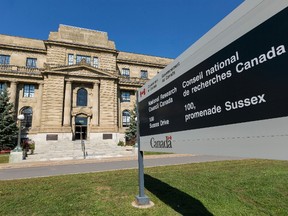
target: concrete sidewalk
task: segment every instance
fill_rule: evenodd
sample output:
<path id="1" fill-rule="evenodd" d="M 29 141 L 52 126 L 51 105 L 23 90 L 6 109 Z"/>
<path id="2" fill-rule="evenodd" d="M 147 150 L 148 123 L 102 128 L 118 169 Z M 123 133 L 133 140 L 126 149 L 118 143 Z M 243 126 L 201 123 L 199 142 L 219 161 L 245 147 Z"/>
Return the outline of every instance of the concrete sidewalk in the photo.
<path id="1" fill-rule="evenodd" d="M 16 164 L 10 165 L 8 164 L 0 166 L 0 180 L 8 180 L 30 178 L 44 177 L 61 175 L 74 174 L 88 173 L 108 171 L 126 169 L 138 169 L 138 161 L 136 157 L 123 157 L 121 158 L 97 159 L 85 160 L 77 161 L 79 160 L 67 161 L 43 162 L 34 163 Z M 144 157 L 144 167 L 146 168 L 150 167 L 163 166 L 185 164 L 190 163 L 209 162 L 213 161 L 234 160 L 238 160 L 242 158 L 229 157 L 215 156 L 202 156 L 188 155 L 170 154 L 165 155 L 153 155 Z"/>
<path id="2" fill-rule="evenodd" d="M 129 156 L 109 157 L 96 158 L 80 159 L 65 160 L 35 161 L 23 161 L 23 163 L 6 163 L 0 164 L 0 170 L 3 169 L 23 168 L 49 166 L 68 165 L 98 163 L 108 162 L 125 161 L 134 160 L 138 160 L 138 156 L 136 155 L 132 155 L 134 156 Z M 190 154 L 160 154 L 158 155 L 150 155 L 144 156 L 144 159 L 159 158 L 181 157 L 186 156 L 194 156 Z"/>

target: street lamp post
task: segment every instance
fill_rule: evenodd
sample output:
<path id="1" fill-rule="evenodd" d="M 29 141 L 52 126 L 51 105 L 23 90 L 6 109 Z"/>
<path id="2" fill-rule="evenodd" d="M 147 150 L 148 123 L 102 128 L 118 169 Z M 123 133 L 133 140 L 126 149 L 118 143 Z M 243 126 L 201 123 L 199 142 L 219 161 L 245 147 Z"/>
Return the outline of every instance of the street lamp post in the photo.
<path id="1" fill-rule="evenodd" d="M 18 124 L 19 128 L 18 135 L 17 145 L 15 149 L 14 148 L 13 152 L 22 152 L 22 149 L 20 145 L 21 137 L 21 129 L 22 125 L 21 127 L 22 120 L 24 120 L 24 116 L 25 115 L 22 114 L 18 115 L 17 120 L 18 118 Z"/>

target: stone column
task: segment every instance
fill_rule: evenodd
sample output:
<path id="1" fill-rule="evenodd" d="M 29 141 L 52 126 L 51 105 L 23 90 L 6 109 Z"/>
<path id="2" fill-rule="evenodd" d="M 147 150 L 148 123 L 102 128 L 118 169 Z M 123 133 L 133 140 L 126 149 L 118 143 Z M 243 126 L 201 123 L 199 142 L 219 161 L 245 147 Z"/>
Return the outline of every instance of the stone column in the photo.
<path id="1" fill-rule="evenodd" d="M 120 96 L 120 97 L 117 98 L 118 108 L 118 127 L 119 129 L 122 128 L 122 114 L 121 99 L 121 94 L 120 93 L 122 92 L 118 90 L 118 92 Z"/>
<path id="2" fill-rule="evenodd" d="M 70 126 L 71 124 L 71 97 L 72 85 L 70 81 L 66 81 L 65 93 L 64 110 L 64 120 L 63 122 L 64 126 Z"/>
<path id="3" fill-rule="evenodd" d="M 72 135 L 73 137 L 72 138 L 74 141 L 75 137 L 75 117 L 73 114 L 72 119 L 72 129 L 71 127 L 72 131 Z"/>
<path id="4" fill-rule="evenodd" d="M 118 123 L 117 125 L 118 121 L 118 96 L 117 98 L 118 93 L 118 89 L 116 79 L 114 82 L 114 99 L 113 104 L 114 102 L 113 106 L 114 104 L 114 128 L 117 128 L 117 132 L 119 130 Z"/>
<path id="5" fill-rule="evenodd" d="M 16 105 L 16 101 L 17 87 L 17 82 L 13 81 L 10 83 L 10 90 L 9 88 L 10 98 L 10 102 L 14 104 L 14 106 Z"/>
<path id="6" fill-rule="evenodd" d="M 98 126 L 99 124 L 99 86 L 100 82 L 98 81 L 94 83 L 93 88 L 93 92 L 92 96 L 93 94 L 92 107 L 92 116 L 93 114 L 92 121 L 92 126 Z"/>
<path id="7" fill-rule="evenodd" d="M 37 116 L 36 121 L 37 121 L 36 123 L 36 127 L 40 128 L 41 124 L 42 108 L 42 97 L 43 87 L 43 83 L 39 83 L 38 93 L 37 100 L 36 110 L 34 111 L 33 109 L 33 115 Z"/>

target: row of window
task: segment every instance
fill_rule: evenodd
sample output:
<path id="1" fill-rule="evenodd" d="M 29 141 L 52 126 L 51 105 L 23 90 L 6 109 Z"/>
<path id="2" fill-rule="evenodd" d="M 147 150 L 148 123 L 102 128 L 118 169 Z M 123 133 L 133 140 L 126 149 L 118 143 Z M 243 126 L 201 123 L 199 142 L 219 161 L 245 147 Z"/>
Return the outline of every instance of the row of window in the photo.
<path id="1" fill-rule="evenodd" d="M 68 65 L 74 65 L 76 60 L 76 64 L 78 64 L 82 61 L 84 61 L 88 64 L 92 65 L 94 67 L 98 68 L 99 66 L 99 61 L 98 57 L 95 57 L 91 58 L 90 56 L 76 55 L 76 58 L 74 58 L 74 54 L 68 54 Z M 26 61 L 26 67 L 31 68 L 37 68 L 37 58 L 27 58 Z M 0 55 L 0 65 L 9 65 L 10 63 L 10 55 Z M 126 77 L 130 77 L 130 69 L 128 68 L 122 68 L 121 75 Z M 148 79 L 148 71 L 146 70 L 141 70 L 140 73 L 140 78 L 144 79 Z M 93 60 L 91 63 L 91 59 Z"/>
<path id="2" fill-rule="evenodd" d="M 88 94 L 86 89 L 82 88 L 80 88 L 77 92 L 77 96 L 76 105 L 79 106 L 87 106 L 87 99 Z M 33 84 L 24 84 L 23 93 L 23 97 L 34 97 L 35 93 L 35 85 Z M 131 94 L 129 91 L 122 91 L 121 94 L 121 102 L 130 102 L 130 98 Z M 0 83 L 0 92 L 3 91 L 6 86 L 5 83 Z"/>
<path id="3" fill-rule="evenodd" d="M 32 127 L 32 114 L 33 116 L 32 108 L 30 107 L 25 107 L 21 110 L 21 114 L 25 115 L 24 116 L 24 120 L 22 122 L 22 126 L 26 127 L 24 128 L 28 128 Z M 124 127 L 128 127 L 130 124 L 130 112 L 128 110 L 124 110 L 122 113 L 122 126 Z"/>
<path id="4" fill-rule="evenodd" d="M 76 64 L 80 63 L 83 59 L 84 59 L 87 64 L 91 64 L 91 58 L 90 56 L 76 55 L 76 59 L 74 59 L 74 55 L 72 54 L 68 54 L 68 65 L 72 65 L 74 64 L 74 60 L 76 60 Z M 37 58 L 26 58 L 26 67 L 31 68 L 37 68 Z M 10 55 L 0 55 L 0 65 L 9 65 L 10 63 Z M 98 68 L 99 66 L 99 62 L 98 57 L 93 57 L 93 59 L 92 66 Z"/>
<path id="5" fill-rule="evenodd" d="M 77 91 L 77 95 L 76 106 L 87 106 L 87 99 L 88 94 L 86 89 L 82 88 L 81 88 Z M 121 102 L 130 102 L 130 95 L 131 95 L 129 91 L 122 91 L 121 94 Z"/>
<path id="6" fill-rule="evenodd" d="M 98 57 L 94 57 L 81 55 L 76 55 L 76 59 L 75 59 L 74 54 L 68 54 L 68 65 L 74 65 L 76 60 L 76 64 L 78 64 L 82 61 L 84 60 L 87 64 L 92 65 L 94 67 L 98 68 L 99 66 L 99 61 Z M 121 75 L 128 77 L 130 77 L 130 69 L 128 68 L 122 68 Z M 146 70 L 141 70 L 140 73 L 140 78 L 144 79 L 148 79 L 148 71 Z M 93 61 L 93 62 L 91 61 L 92 59 Z"/>
<path id="7" fill-rule="evenodd" d="M 26 67 L 31 68 L 36 68 L 37 66 L 37 58 L 26 58 Z M 0 65 L 9 65 L 10 63 L 10 55 L 0 55 Z"/>
<path id="8" fill-rule="evenodd" d="M 26 127 L 24 128 L 28 128 L 32 127 L 32 117 L 33 113 L 32 112 L 32 108 L 30 107 L 26 107 L 22 109 L 21 114 L 25 115 L 24 116 L 24 120 L 22 122 L 22 126 Z M 124 127 L 128 127 L 130 124 L 130 112 L 128 110 L 124 110 L 122 113 L 122 126 Z M 87 121 L 86 124 L 87 126 Z"/>
<path id="9" fill-rule="evenodd" d="M 77 95 L 77 106 L 87 106 L 87 90 L 83 88 L 82 88 L 78 90 Z M 31 84 L 24 84 L 23 93 L 23 97 L 34 97 L 35 91 L 35 85 Z M 2 91 L 6 88 L 6 84 L 4 83 L 0 83 L 0 92 Z"/>
<path id="10" fill-rule="evenodd" d="M 25 115 L 24 116 L 24 120 L 22 122 L 22 126 L 26 127 L 24 128 L 28 128 L 32 127 L 32 114 L 33 116 L 32 108 L 30 107 L 25 107 L 21 110 L 21 114 Z M 124 110 L 122 113 L 122 126 L 124 127 L 128 127 L 130 124 L 130 112 L 128 110 Z"/>
<path id="11" fill-rule="evenodd" d="M 82 88 L 81 88 L 77 91 L 77 95 L 76 106 L 87 106 L 87 99 L 88 93 L 86 89 Z M 131 93 L 128 91 L 122 91 L 121 94 L 121 102 L 130 102 L 130 97 Z"/>
<path id="12" fill-rule="evenodd" d="M 130 77 L 130 69 L 128 68 L 122 68 L 121 75 L 126 77 Z M 148 71 L 146 70 L 141 70 L 140 73 L 140 78 L 144 79 L 148 79 Z"/>
<path id="13" fill-rule="evenodd" d="M 28 128 L 32 127 L 32 118 L 33 114 L 32 109 L 31 107 L 24 107 L 21 111 L 20 113 L 24 115 L 24 120 L 22 122 L 22 126 L 26 127 L 24 128 Z M 130 112 L 128 110 L 124 110 L 122 113 L 122 126 L 124 127 L 128 127 L 130 124 Z"/>
<path id="14" fill-rule="evenodd" d="M 87 99 L 88 94 L 86 89 L 82 88 L 81 88 L 77 91 L 77 95 L 76 106 L 87 106 Z M 130 95 L 131 95 L 129 91 L 122 91 L 121 94 L 121 102 L 130 102 Z"/>
<path id="15" fill-rule="evenodd" d="M 35 91 L 35 85 L 33 84 L 24 84 L 23 93 L 23 97 L 34 97 Z M 4 83 L 0 83 L 0 92 L 4 91 L 5 87 L 6 89 L 6 84 Z"/>
<path id="16" fill-rule="evenodd" d="M 76 58 L 74 58 L 74 54 L 68 54 L 68 65 L 73 65 L 75 64 L 75 60 L 76 60 L 76 64 L 78 64 L 82 61 L 84 61 L 88 64 L 93 66 L 94 67 L 98 68 L 99 66 L 99 61 L 98 57 L 95 57 L 91 58 L 91 56 L 77 55 L 76 54 Z M 93 60 L 91 63 L 91 59 Z"/>

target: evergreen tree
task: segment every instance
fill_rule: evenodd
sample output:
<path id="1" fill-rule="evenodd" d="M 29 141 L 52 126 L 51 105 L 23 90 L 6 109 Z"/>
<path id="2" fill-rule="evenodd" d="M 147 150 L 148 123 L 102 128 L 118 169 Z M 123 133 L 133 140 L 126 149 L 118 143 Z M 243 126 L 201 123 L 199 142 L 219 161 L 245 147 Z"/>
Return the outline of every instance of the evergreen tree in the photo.
<path id="1" fill-rule="evenodd" d="M 13 104 L 9 102 L 9 98 L 7 90 L 7 88 L 4 88 L 4 90 L 0 90 L 0 150 L 1 150 L 8 147 L 9 148 L 13 149 L 15 147 L 18 130 L 16 122 L 14 110 L 14 106 Z"/>
<path id="2" fill-rule="evenodd" d="M 126 144 L 130 145 L 134 145 L 136 143 L 137 133 L 137 121 L 136 123 L 137 111 L 136 105 L 135 103 L 133 110 L 130 110 L 130 124 L 128 128 L 125 132 L 125 136 L 127 141 Z"/>

